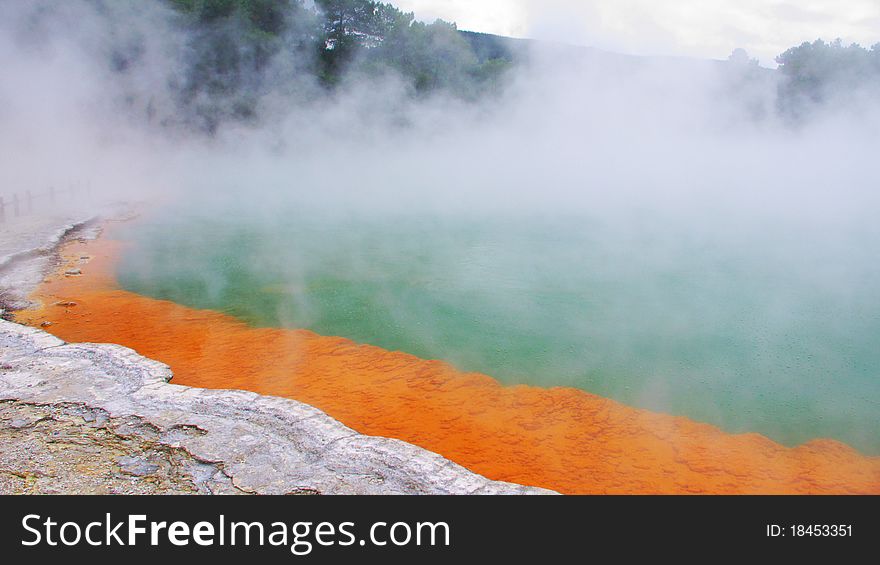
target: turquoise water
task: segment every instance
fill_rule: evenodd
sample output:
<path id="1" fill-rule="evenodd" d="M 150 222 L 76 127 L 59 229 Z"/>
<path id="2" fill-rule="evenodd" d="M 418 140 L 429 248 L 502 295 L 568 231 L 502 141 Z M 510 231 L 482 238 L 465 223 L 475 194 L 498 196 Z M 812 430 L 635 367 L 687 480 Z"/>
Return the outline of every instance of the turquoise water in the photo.
<path id="1" fill-rule="evenodd" d="M 281 206 L 270 213 L 164 211 L 127 228 L 135 246 L 118 267 L 123 288 L 156 298 L 226 312 L 257 326 L 302 327 L 428 358 L 446 360 L 461 369 L 483 372 L 509 383 L 575 387 L 633 405 L 711 422 L 730 432 L 759 432 L 790 446 L 819 436 L 840 439 L 867 453 L 880 454 L 880 271 L 878 230 L 870 223 L 811 229 L 795 230 L 772 219 L 743 226 L 702 221 L 698 226 L 644 213 L 611 220 L 600 215 L 458 214 L 325 214 L 313 209 Z"/>

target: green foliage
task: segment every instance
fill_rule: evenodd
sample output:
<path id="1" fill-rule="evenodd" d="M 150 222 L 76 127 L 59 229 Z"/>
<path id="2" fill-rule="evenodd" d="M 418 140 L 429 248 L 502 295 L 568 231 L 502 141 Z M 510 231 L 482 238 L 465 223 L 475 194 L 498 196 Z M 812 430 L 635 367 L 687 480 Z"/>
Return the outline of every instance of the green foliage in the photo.
<path id="1" fill-rule="evenodd" d="M 210 22 L 227 17 L 235 11 L 237 2 L 234 0 L 172 0 L 172 4 L 181 11 L 193 15 L 203 22 Z"/>
<path id="2" fill-rule="evenodd" d="M 453 24 L 439 20 L 431 24 L 415 21 L 414 14 L 402 12 L 390 4 L 369 0 L 314 0 L 315 9 L 306 8 L 302 0 L 166 0 L 181 16 L 189 38 L 188 69 L 179 88 L 181 104 L 190 109 L 204 128 L 212 132 L 224 118 L 246 119 L 255 114 L 261 86 L 268 80 L 268 65 L 280 52 L 296 50 L 306 62 L 302 72 L 327 88 L 335 88 L 348 75 L 376 75 L 392 71 L 409 83 L 414 93 L 422 96 L 441 91 L 466 99 L 474 99 L 485 93 L 498 91 L 506 71 L 514 59 L 511 53 L 482 34 L 464 35 Z"/>
<path id="3" fill-rule="evenodd" d="M 527 41 L 457 30 L 456 24 L 438 20 L 430 24 L 416 21 L 413 13 L 402 12 L 391 4 L 370 0 L 161 0 L 171 10 L 185 45 L 175 55 L 182 66 L 174 68 L 168 79 L 176 106 L 159 116 L 158 121 L 183 121 L 212 133 L 223 121 L 255 121 L 260 114 L 260 104 L 272 94 L 310 93 L 319 96 L 322 88 L 332 90 L 345 83 L 347 77 L 398 75 L 409 87 L 413 96 L 425 97 L 439 93 L 470 101 L 502 92 L 509 70 L 525 58 Z M 734 50 L 725 66 L 725 92 L 742 102 L 749 116 L 759 121 L 777 112 L 797 122 L 819 107 L 848 107 L 868 97 L 880 95 L 880 43 L 870 48 L 818 40 L 789 49 L 778 57 L 779 72 L 761 67 L 742 49 Z M 122 75 L 136 72 L 146 53 L 143 40 L 133 37 L 112 44 L 107 61 L 111 70 Z M 148 92 L 147 113 L 151 120 L 156 110 Z M 772 87 L 780 78 L 774 101 Z"/>
<path id="4" fill-rule="evenodd" d="M 820 105 L 834 101 L 840 101 L 857 93 L 873 91 L 873 95 L 880 94 L 880 43 L 869 50 L 857 44 L 844 45 L 840 39 L 830 43 L 818 39 L 811 43 L 807 42 L 787 50 L 776 59 L 783 81 L 779 89 L 779 103 L 781 112 L 787 117 L 797 119 Z"/>
<path id="5" fill-rule="evenodd" d="M 170 0 L 170 5 L 179 12 L 189 45 L 184 55 L 185 71 L 177 86 L 178 102 L 199 127 L 212 133 L 224 119 L 248 120 L 256 117 L 259 98 L 270 78 L 268 68 L 272 59 L 285 49 L 296 49 L 301 45 L 296 36 L 301 35 L 302 22 L 311 22 L 301 0 Z"/>
<path id="6" fill-rule="evenodd" d="M 459 31 L 460 35 L 468 41 L 474 53 L 482 64 L 492 60 L 505 61 L 513 61 L 521 58 L 522 52 L 528 40 L 517 39 L 469 31 Z"/>
<path id="7" fill-rule="evenodd" d="M 503 55 L 491 62 L 480 57 L 467 37 L 458 30 L 455 24 L 439 20 L 431 24 L 415 21 L 414 14 L 402 12 L 392 5 L 368 0 L 316 0 L 323 13 L 323 43 L 319 46 L 320 76 L 327 85 L 336 85 L 345 73 L 352 71 L 369 74 L 392 70 L 409 82 L 415 92 L 421 96 L 441 90 L 466 99 L 473 99 L 488 91 L 495 90 L 513 57 L 502 60 Z"/>
<path id="8" fill-rule="evenodd" d="M 316 0 L 316 4 L 324 17 L 322 25 L 325 37 L 330 40 L 349 41 L 361 42 L 365 44 L 382 39 L 393 27 L 410 24 L 414 18 L 414 14 L 404 14 L 391 5 L 369 0 Z"/>
<path id="9" fill-rule="evenodd" d="M 239 5 L 253 27 L 265 33 L 276 35 L 282 32 L 286 24 L 286 18 L 287 14 L 291 13 L 294 5 L 290 1 L 264 0 L 242 0 Z"/>
<path id="10" fill-rule="evenodd" d="M 220 22 L 238 16 L 247 21 L 249 26 L 254 30 L 276 35 L 282 32 L 285 26 L 287 18 L 298 8 L 302 8 L 302 2 L 298 0 L 170 0 L 170 4 L 180 12 L 191 17 L 200 24 L 210 24 Z"/>
<path id="11" fill-rule="evenodd" d="M 385 37 L 383 41 L 368 54 L 367 60 L 374 66 L 386 66 L 395 70 L 402 76 L 409 78 L 417 92 L 424 93 L 440 89 L 450 90 L 466 95 L 471 87 L 469 73 L 477 66 L 477 61 L 467 42 L 458 34 L 455 25 L 439 20 L 429 25 L 419 22 L 393 27 Z"/>

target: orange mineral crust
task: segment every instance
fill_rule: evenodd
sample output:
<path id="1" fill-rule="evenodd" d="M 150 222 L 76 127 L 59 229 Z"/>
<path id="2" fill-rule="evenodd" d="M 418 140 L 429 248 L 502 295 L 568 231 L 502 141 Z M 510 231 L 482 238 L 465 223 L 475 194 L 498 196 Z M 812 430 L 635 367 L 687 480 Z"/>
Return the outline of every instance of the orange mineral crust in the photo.
<path id="1" fill-rule="evenodd" d="M 286 396 L 316 406 L 361 433 L 396 438 L 427 448 L 489 478 L 550 488 L 565 493 L 880 493 L 880 457 L 867 457 L 836 441 L 817 440 L 789 449 L 758 434 L 730 435 L 708 424 L 633 408 L 576 389 L 502 385 L 486 375 L 460 372 L 446 364 L 303 330 L 253 328 L 220 312 L 197 310 L 121 290 L 114 279 L 112 266 L 125 245 L 117 241 L 101 240 L 88 243 L 74 242 L 63 249 L 64 264 L 38 288 L 33 297 L 41 306 L 18 314 L 18 321 L 44 328 L 66 341 L 110 342 L 124 345 L 171 366 L 175 383 L 197 387 L 245 389 L 268 395 Z M 72 268 L 81 269 L 82 275 L 63 274 Z"/>

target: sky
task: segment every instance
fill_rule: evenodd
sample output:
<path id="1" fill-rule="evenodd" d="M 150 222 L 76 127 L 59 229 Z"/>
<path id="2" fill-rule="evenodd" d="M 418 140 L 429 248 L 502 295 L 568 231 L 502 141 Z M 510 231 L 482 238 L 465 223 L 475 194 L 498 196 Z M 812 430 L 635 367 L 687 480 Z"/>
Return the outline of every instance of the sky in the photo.
<path id="1" fill-rule="evenodd" d="M 418 19 L 429 21 L 439 18 L 457 22 L 460 29 L 586 45 L 617 52 L 646 55 L 672 55 L 725 59 L 736 47 L 744 48 L 765 66 L 774 66 L 773 59 L 787 48 L 818 38 L 829 40 L 839 37 L 846 42 L 857 42 L 867 47 L 880 41 L 880 0 L 646 0 L 391 0 L 401 10 L 415 12 Z"/>

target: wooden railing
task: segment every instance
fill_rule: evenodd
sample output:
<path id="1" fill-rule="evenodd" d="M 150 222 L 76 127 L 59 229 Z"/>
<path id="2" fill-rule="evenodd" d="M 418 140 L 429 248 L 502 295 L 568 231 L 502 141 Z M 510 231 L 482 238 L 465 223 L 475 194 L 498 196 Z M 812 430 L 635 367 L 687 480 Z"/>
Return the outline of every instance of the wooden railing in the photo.
<path id="1" fill-rule="evenodd" d="M 87 196 L 91 193 L 89 185 L 81 186 L 72 185 L 66 189 L 57 189 L 50 186 L 47 190 L 40 192 L 34 192 L 30 190 L 14 193 L 10 196 L 0 195 L 0 223 L 4 222 L 11 217 L 17 217 L 33 213 L 38 209 L 44 210 L 53 207 L 60 201 L 66 198 L 71 199 L 81 196 Z"/>

